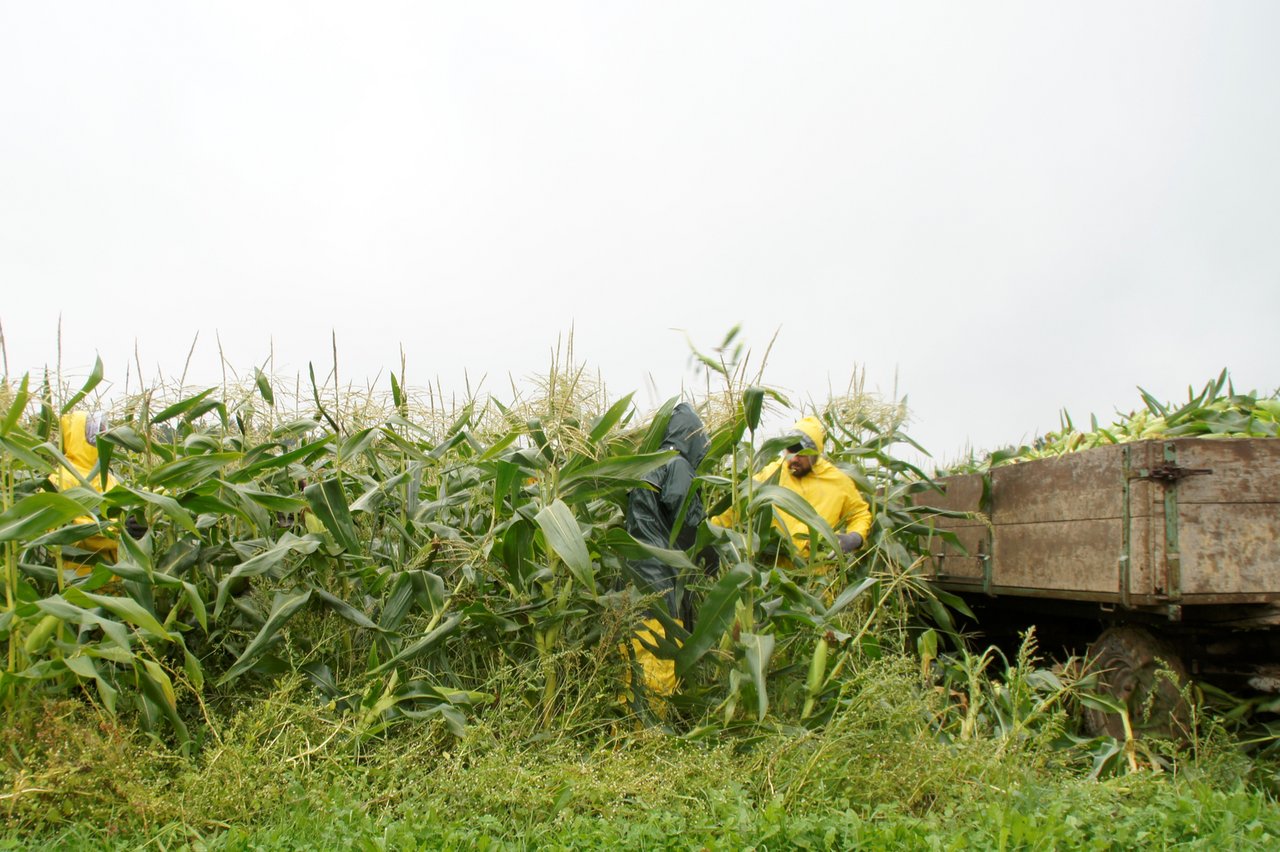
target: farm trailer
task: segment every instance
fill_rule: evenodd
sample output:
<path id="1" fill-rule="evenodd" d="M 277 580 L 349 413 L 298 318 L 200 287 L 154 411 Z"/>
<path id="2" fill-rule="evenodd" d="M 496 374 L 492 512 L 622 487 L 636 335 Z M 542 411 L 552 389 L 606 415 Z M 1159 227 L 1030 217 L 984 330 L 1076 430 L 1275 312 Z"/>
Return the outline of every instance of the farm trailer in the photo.
<path id="1" fill-rule="evenodd" d="M 972 519 L 937 517 L 936 528 L 955 532 L 961 546 L 936 538 L 926 567 L 937 586 L 961 595 L 975 612 L 978 629 L 997 642 L 1035 624 L 1041 647 L 1089 653 L 1114 695 L 1131 701 L 1146 700 L 1160 668 L 1234 689 L 1246 684 L 1262 692 L 1280 692 L 1280 440 L 1265 438 L 1182 438 L 1118 444 L 941 479 L 945 494 L 930 494 L 921 501 L 940 508 L 976 513 Z"/>

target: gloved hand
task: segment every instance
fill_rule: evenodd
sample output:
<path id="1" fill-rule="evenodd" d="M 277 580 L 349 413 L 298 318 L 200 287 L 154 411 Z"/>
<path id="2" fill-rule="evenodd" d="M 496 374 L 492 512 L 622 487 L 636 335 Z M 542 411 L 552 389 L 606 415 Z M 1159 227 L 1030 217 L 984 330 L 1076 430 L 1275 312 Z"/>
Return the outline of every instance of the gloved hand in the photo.
<path id="1" fill-rule="evenodd" d="M 836 535 L 840 545 L 842 552 L 847 553 L 857 550 L 863 545 L 863 538 L 858 532 L 851 532 Z"/>
<path id="2" fill-rule="evenodd" d="M 144 519 L 140 519 L 132 515 L 126 517 L 124 526 L 126 531 L 133 539 L 138 540 L 142 538 L 148 531 L 148 527 Z"/>

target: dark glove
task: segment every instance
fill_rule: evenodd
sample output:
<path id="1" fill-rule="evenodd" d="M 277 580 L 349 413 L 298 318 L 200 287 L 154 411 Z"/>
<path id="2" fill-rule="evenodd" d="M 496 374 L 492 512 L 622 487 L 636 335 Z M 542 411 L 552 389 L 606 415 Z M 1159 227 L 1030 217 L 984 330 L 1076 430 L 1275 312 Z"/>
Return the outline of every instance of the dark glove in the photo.
<path id="1" fill-rule="evenodd" d="M 128 515 L 125 520 L 125 531 L 135 540 L 141 539 L 148 531 L 148 527 L 144 520 L 142 520 L 132 515 Z"/>
<path id="2" fill-rule="evenodd" d="M 863 538 L 858 532 L 848 532 L 850 533 L 838 534 L 837 536 L 842 552 L 847 553 L 857 550 L 863 545 Z"/>

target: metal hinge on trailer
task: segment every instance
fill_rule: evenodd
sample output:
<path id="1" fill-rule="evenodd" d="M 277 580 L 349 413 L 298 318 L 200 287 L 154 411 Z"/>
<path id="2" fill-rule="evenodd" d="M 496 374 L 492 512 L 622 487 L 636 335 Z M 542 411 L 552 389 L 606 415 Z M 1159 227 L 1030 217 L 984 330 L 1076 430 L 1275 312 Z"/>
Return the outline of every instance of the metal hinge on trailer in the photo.
<path id="1" fill-rule="evenodd" d="M 1123 551 L 1120 558 L 1120 592 L 1123 605 L 1128 606 L 1130 570 L 1130 484 L 1137 479 L 1158 482 L 1163 488 L 1165 528 L 1165 554 L 1167 569 L 1166 595 L 1172 602 L 1181 599 L 1181 565 L 1178 529 L 1177 484 L 1186 477 L 1213 474 L 1212 468 L 1185 468 L 1177 465 L 1176 446 L 1173 442 L 1165 442 L 1163 448 L 1164 463 L 1132 471 L 1130 467 L 1130 448 L 1125 446 L 1123 459 L 1125 476 L 1122 505 L 1123 517 Z M 1170 607 L 1170 620 L 1180 620 L 1180 608 Z"/>

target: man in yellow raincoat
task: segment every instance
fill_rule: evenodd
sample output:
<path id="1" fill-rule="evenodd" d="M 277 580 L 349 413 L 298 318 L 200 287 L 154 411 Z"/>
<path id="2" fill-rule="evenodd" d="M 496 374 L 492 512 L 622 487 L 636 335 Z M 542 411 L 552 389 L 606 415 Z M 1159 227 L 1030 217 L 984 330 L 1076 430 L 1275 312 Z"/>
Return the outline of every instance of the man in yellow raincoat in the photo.
<path id="1" fill-rule="evenodd" d="M 810 415 L 798 421 L 789 436 L 793 440 L 786 448 L 783 458 L 765 467 L 754 479 L 761 483 L 767 482 L 777 473 L 779 485 L 798 494 L 835 530 L 842 550 L 847 553 L 862 547 L 870 531 L 872 515 L 867 503 L 858 490 L 853 480 L 822 455 L 825 443 L 825 431 L 819 419 Z M 807 558 L 810 553 L 809 528 L 805 523 L 780 510 L 775 515 L 775 526 L 790 535 L 797 552 Z M 733 508 L 711 519 L 711 523 L 723 527 L 730 526 L 737 517 Z"/>
<path id="2" fill-rule="evenodd" d="M 83 411 L 62 415 L 60 422 L 63 455 L 74 467 L 79 476 L 62 466 L 50 476 L 50 481 L 60 491 L 83 485 L 82 478 L 95 491 L 109 490 L 117 484 L 115 479 L 108 474 L 105 490 L 98 470 L 99 455 L 96 445 L 98 435 L 106 430 L 106 416 L 101 414 L 86 415 Z M 78 542 L 76 546 L 90 553 L 87 561 L 115 561 L 118 545 L 117 540 L 104 534 L 96 533 Z M 88 574 L 91 570 L 90 564 L 66 563 L 80 574 Z M 87 515 L 76 519 L 78 523 L 92 523 L 97 520 Z"/>

